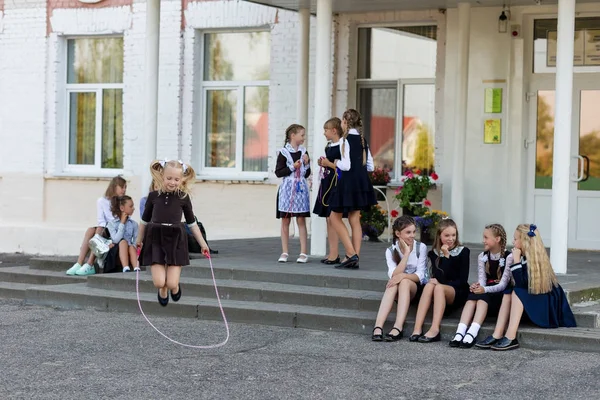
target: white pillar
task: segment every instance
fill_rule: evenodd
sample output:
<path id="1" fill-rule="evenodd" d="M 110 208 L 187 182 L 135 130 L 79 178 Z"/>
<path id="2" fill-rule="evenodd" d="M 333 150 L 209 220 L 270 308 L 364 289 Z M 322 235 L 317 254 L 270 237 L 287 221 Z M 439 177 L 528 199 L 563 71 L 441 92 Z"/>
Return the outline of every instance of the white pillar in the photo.
<path id="1" fill-rule="evenodd" d="M 145 166 L 143 170 L 141 191 L 144 197 L 147 195 L 148 188 L 152 180 L 149 170 L 150 162 L 157 157 L 157 124 L 158 102 L 159 60 L 160 13 L 160 0 L 146 0 L 146 27 L 145 46 L 146 50 L 144 84 L 145 85 L 144 124 L 142 136 L 145 145 L 144 162 Z"/>
<path id="2" fill-rule="evenodd" d="M 567 273 L 567 262 L 569 214 L 570 173 L 572 117 L 574 40 L 575 0 L 558 0 L 558 22 L 557 45 L 555 111 L 553 159 L 552 199 L 551 222 L 551 263 L 556 273 Z"/>
<path id="3" fill-rule="evenodd" d="M 298 123 L 306 127 L 308 124 L 308 104 L 309 82 L 309 55 L 310 33 L 310 9 L 299 9 L 299 22 L 300 32 L 298 46 L 299 49 L 297 87 L 297 113 Z"/>
<path id="4" fill-rule="evenodd" d="M 471 10 L 470 3 L 462 2 L 458 4 L 458 39 L 457 75 L 455 103 L 455 112 L 453 162 L 451 181 L 451 216 L 458 226 L 459 230 L 464 229 L 464 215 L 465 175 L 466 134 L 467 107 L 469 48 L 470 26 L 470 18 Z"/>
<path id="5" fill-rule="evenodd" d="M 314 99 L 314 114 L 313 131 L 311 132 L 314 156 L 312 158 L 313 183 L 312 187 L 311 206 L 314 206 L 318 193 L 320 181 L 318 172 L 320 168 L 317 164 L 318 156 L 323 150 L 326 143 L 323 133 L 323 123 L 331 117 L 332 89 L 332 29 L 333 25 L 332 6 L 332 0 L 317 0 L 317 14 L 316 55 Z M 325 218 L 313 217 L 311 221 L 311 255 L 326 255 L 326 222 Z"/>

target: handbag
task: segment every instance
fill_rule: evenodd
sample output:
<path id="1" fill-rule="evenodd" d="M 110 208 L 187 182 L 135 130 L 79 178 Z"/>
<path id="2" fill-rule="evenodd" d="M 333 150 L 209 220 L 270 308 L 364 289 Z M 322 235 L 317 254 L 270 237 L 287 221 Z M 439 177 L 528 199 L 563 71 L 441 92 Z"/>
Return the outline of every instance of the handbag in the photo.
<path id="1" fill-rule="evenodd" d="M 98 234 L 96 234 L 89 240 L 89 246 L 94 255 L 97 257 L 98 263 L 102 268 L 105 259 L 110 249 L 109 245 L 112 243 L 112 240 L 105 238 Z"/>

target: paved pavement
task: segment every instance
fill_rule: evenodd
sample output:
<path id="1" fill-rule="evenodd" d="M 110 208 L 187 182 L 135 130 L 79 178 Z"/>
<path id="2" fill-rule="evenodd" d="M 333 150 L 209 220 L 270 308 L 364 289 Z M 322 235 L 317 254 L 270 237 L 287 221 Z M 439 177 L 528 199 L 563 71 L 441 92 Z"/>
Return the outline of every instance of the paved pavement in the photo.
<path id="1" fill-rule="evenodd" d="M 416 344 L 403 341 L 396 343 L 373 343 L 365 336 L 252 325 L 232 324 L 230 342 L 224 348 L 205 351 L 182 348 L 168 342 L 153 331 L 139 315 L 78 310 L 62 311 L 44 307 L 26 306 L 16 301 L 0 300 L 0 328 L 2 363 L 0 378 L 0 399 L 9 399 L 349 399 L 575 399 L 600 399 L 598 355 L 579 352 L 518 350 L 505 353 L 447 348 L 447 343 Z M 157 326 L 181 341 L 194 344 L 216 343 L 224 337 L 224 324 L 186 319 L 153 317 Z"/>

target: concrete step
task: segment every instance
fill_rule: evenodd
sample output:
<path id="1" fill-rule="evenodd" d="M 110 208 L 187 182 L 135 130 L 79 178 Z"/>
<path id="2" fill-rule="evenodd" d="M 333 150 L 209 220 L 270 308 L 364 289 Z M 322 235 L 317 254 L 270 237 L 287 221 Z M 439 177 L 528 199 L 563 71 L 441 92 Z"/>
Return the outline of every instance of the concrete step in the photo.
<path id="1" fill-rule="evenodd" d="M 29 260 L 29 265 L 31 269 L 35 269 L 66 272 L 77 260 L 77 257 L 34 257 Z"/>
<path id="2" fill-rule="evenodd" d="M 370 336 L 375 313 L 371 311 L 343 310 L 330 308 L 246 301 L 222 300 L 228 322 L 253 323 L 330 331 L 357 333 L 365 335 L 365 341 Z M 26 290 L 25 303 L 68 308 L 92 308 L 100 310 L 139 313 L 135 291 L 123 292 L 92 287 L 81 284 L 31 287 Z M 541 329 L 524 325 L 519 331 L 519 339 L 524 347 L 540 349 L 552 349 L 600 352 L 600 328 L 575 328 Z M 148 316 L 156 315 L 218 320 L 222 319 L 216 299 L 201 298 L 184 295 L 178 304 L 172 302 L 166 307 L 162 307 L 157 303 L 155 294 L 142 292 L 139 297 L 144 311 Z M 454 334 L 458 319 L 444 319 L 441 331 L 443 341 L 449 341 Z M 493 326 L 485 323 L 480 332 L 479 339 L 492 333 Z M 404 327 L 407 336 L 412 331 L 413 321 L 409 320 Z M 170 335 L 176 335 L 176 330 L 171 327 L 158 327 Z M 391 328 L 391 323 L 387 322 L 385 330 Z"/>
<path id="3" fill-rule="evenodd" d="M 27 289 L 33 285 L 25 283 L 8 282 L 4 282 L 0 281 L 0 298 L 24 299 L 26 294 Z"/>
<path id="4" fill-rule="evenodd" d="M 594 301 L 592 302 L 587 302 L 574 304 L 572 307 L 572 310 L 576 318 L 578 326 L 583 326 L 593 328 L 600 328 L 600 301 Z"/>
<path id="5" fill-rule="evenodd" d="M 264 282 L 248 281 L 217 280 L 219 294 L 221 299 L 243 301 L 264 302 L 282 304 L 291 304 L 356 310 L 377 311 L 381 300 L 382 292 L 361 290 L 329 288 Z M 135 291 L 135 274 L 106 274 L 90 276 L 88 282 L 88 286 L 95 288 L 128 292 Z M 212 279 L 201 279 L 182 276 L 181 280 L 183 293 L 187 296 L 210 298 L 216 297 Z M 150 274 L 140 274 L 139 287 L 142 292 L 156 292 Z"/>
<path id="6" fill-rule="evenodd" d="M 74 283 L 81 282 L 85 282 L 87 278 L 82 276 L 67 276 L 64 271 L 57 271 L 33 269 L 25 266 L 20 266 L 18 267 L 8 267 L 0 269 L 0 282 L 11 282 L 24 283 L 32 285 L 53 285 Z"/>

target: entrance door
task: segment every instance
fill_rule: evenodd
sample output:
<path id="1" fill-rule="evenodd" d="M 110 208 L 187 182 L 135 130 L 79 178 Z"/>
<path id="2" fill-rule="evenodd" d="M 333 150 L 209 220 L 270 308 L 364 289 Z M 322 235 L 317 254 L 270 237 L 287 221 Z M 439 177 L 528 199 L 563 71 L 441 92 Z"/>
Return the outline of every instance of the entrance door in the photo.
<path id="1" fill-rule="evenodd" d="M 589 79 L 578 79 L 574 82 L 571 156 L 570 178 L 569 237 L 568 248 L 600 250 L 600 112 L 598 106 L 600 102 L 600 82 Z M 550 232 L 551 222 L 551 202 L 555 101 L 554 81 L 541 82 L 529 95 L 531 109 L 530 114 L 533 118 L 532 135 L 533 139 L 525 143 L 529 151 L 530 169 L 532 178 L 529 180 L 533 195 L 529 214 L 543 232 Z M 550 245 L 550 238 L 547 233 L 544 239 L 547 245 Z"/>

